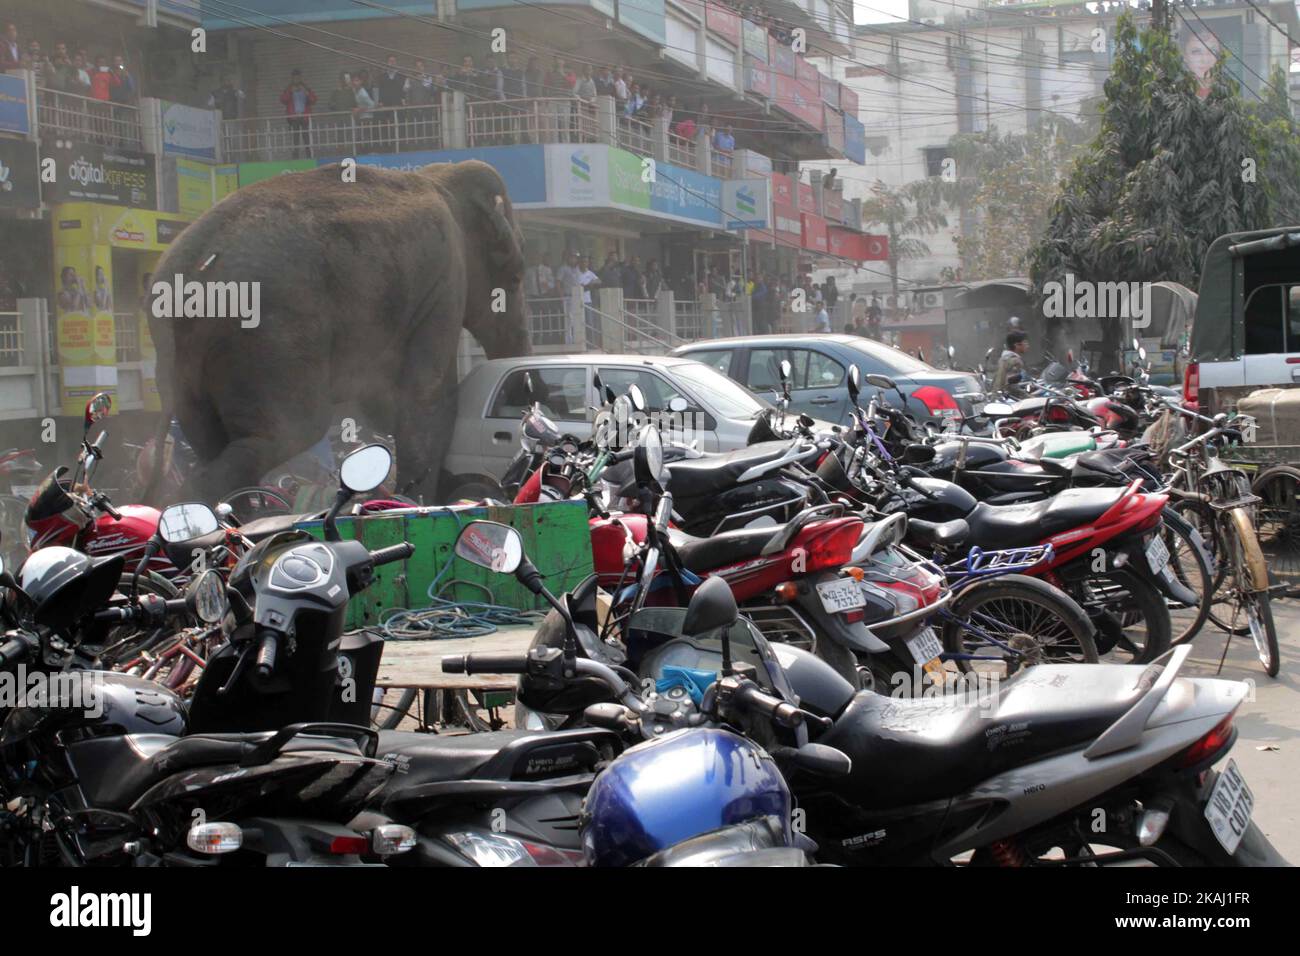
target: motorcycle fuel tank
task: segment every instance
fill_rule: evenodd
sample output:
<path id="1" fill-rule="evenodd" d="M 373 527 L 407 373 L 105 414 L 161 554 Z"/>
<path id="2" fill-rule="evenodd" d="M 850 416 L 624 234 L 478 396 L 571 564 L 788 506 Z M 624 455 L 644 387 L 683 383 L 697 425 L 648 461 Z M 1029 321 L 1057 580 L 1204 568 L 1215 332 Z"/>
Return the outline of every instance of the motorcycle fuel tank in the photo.
<path id="1" fill-rule="evenodd" d="M 93 556 L 125 552 L 130 555 L 134 552 L 142 553 L 147 543 L 157 530 L 160 512 L 152 507 L 137 505 L 123 505 L 117 509 L 121 516 L 120 521 L 107 514 L 100 515 L 86 538 L 85 551 Z"/>
<path id="2" fill-rule="evenodd" d="M 11 709 L 0 732 L 0 747 L 12 746 L 34 734 L 77 729 L 96 729 L 101 732 L 181 735 L 185 733 L 187 720 L 185 706 L 180 697 L 158 684 L 132 675 L 101 671 L 70 671 L 43 675 L 49 691 L 38 706 L 31 704 Z"/>
<path id="3" fill-rule="evenodd" d="M 788 840 L 791 802 L 788 787 L 770 755 L 755 744 L 735 734 L 714 727 L 679 731 L 634 747 L 613 761 L 597 778 L 587 796 L 582 817 L 582 842 L 590 866 L 627 866 L 681 841 L 728 826 L 768 816 L 779 818 Z"/>

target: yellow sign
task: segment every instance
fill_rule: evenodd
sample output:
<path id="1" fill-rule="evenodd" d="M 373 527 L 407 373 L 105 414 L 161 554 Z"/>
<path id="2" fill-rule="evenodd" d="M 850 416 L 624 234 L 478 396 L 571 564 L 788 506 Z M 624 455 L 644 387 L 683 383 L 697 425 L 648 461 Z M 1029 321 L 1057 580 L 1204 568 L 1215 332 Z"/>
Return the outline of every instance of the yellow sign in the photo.
<path id="1" fill-rule="evenodd" d="M 56 339 L 61 376 L 61 404 L 64 415 L 81 415 L 89 398 L 101 390 L 115 396 L 117 385 L 115 334 L 111 280 L 111 249 L 107 246 L 64 246 L 54 250 L 57 276 L 56 309 Z"/>
<path id="2" fill-rule="evenodd" d="M 52 216 L 54 227 L 53 242 L 55 249 L 71 246 L 103 246 L 158 252 L 165 250 L 195 217 L 186 215 L 90 203 L 65 203 L 54 207 Z"/>

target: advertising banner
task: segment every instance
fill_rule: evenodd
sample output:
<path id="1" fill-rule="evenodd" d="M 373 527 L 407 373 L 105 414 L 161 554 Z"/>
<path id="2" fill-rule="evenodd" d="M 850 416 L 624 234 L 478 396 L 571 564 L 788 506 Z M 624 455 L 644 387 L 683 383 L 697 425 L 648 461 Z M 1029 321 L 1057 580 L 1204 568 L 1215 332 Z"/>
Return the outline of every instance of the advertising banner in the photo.
<path id="1" fill-rule="evenodd" d="M 824 119 L 823 123 L 824 133 L 824 139 L 830 151 L 840 155 L 844 154 L 845 141 L 844 124 L 844 118 L 840 113 L 829 106 L 823 106 Z"/>
<path id="2" fill-rule="evenodd" d="M 39 209 L 41 202 L 38 169 L 38 152 L 36 144 L 27 140 L 9 139 L 0 139 L 0 209 Z"/>
<path id="3" fill-rule="evenodd" d="M 792 207 L 796 206 L 795 192 L 792 179 L 788 175 L 773 173 L 771 177 L 773 193 L 773 203 L 785 206 Z"/>
<path id="4" fill-rule="evenodd" d="M 813 95 L 807 88 L 792 77 L 776 72 L 773 76 L 774 97 L 772 102 L 784 112 L 819 130 L 822 125 L 822 106 L 817 96 Z"/>
<path id="5" fill-rule="evenodd" d="M 237 164 L 222 164 L 213 168 L 213 192 L 214 204 L 239 188 L 239 168 Z"/>
<path id="6" fill-rule="evenodd" d="M 796 56 L 790 47 L 782 44 L 775 37 L 768 35 L 768 49 L 769 53 L 768 62 L 772 73 L 794 78 L 796 74 Z"/>
<path id="7" fill-rule="evenodd" d="M 708 30 L 729 41 L 738 48 L 741 43 L 741 18 L 717 0 L 708 0 L 707 4 L 706 23 Z"/>
<path id="8" fill-rule="evenodd" d="M 826 220 L 817 215 L 802 213 L 800 217 L 802 230 L 801 235 L 803 248 L 816 252 L 829 252 L 827 225 Z"/>
<path id="9" fill-rule="evenodd" d="M 20 76 L 0 73 L 0 130 L 22 134 L 30 133 L 30 120 L 28 110 L 27 86 L 24 78 Z"/>
<path id="10" fill-rule="evenodd" d="M 287 160 L 263 162 L 251 162 L 238 164 L 238 184 L 240 188 L 280 174 L 314 169 L 318 164 L 317 160 L 309 159 Z"/>
<path id="11" fill-rule="evenodd" d="M 860 165 L 865 165 L 866 159 L 865 126 L 854 115 L 846 112 L 843 118 L 844 140 L 844 153 L 847 158 Z"/>
<path id="12" fill-rule="evenodd" d="M 545 148 L 539 144 L 498 147 L 484 147 L 468 149 L 419 151 L 393 154 L 375 154 L 356 157 L 358 164 L 408 171 L 412 171 L 427 165 L 477 159 L 494 167 L 504 180 L 513 206 L 526 207 L 530 204 L 545 204 L 547 192 Z M 326 165 L 339 161 L 334 158 L 318 160 L 315 164 Z"/>
<path id="13" fill-rule="evenodd" d="M 779 244 L 797 248 L 802 245 L 802 226 L 798 212 L 794 207 L 787 205 L 777 205 L 774 201 L 773 206 L 773 233 L 776 240 Z"/>
<path id="14" fill-rule="evenodd" d="M 183 158 L 176 158 L 177 206 L 181 214 L 196 218 L 213 205 L 214 201 L 213 174 L 213 167 L 203 163 Z"/>
<path id="15" fill-rule="evenodd" d="M 216 160 L 220 126 L 220 115 L 218 111 L 202 109 L 160 100 L 162 114 L 163 154 L 180 155 L 211 159 Z"/>
<path id="16" fill-rule="evenodd" d="M 857 93 L 846 84 L 841 83 L 839 89 L 840 100 L 839 105 L 841 109 L 845 114 L 856 118 L 858 114 L 859 102 Z"/>
<path id="17" fill-rule="evenodd" d="M 56 307 L 56 347 L 61 372 L 60 399 L 62 414 L 80 416 L 88 399 L 101 390 L 115 396 L 117 384 L 116 339 L 113 309 L 111 248 L 105 245 L 58 245 L 56 235 L 54 262 L 57 280 Z"/>
<path id="18" fill-rule="evenodd" d="M 750 20 L 742 20 L 743 46 L 745 53 L 765 63 L 768 59 L 768 34 L 766 28 Z"/>
<path id="19" fill-rule="evenodd" d="M 832 107 L 838 108 L 840 104 L 839 83 L 827 75 L 818 74 L 819 91 L 823 104 Z"/>
<path id="20" fill-rule="evenodd" d="M 817 90 L 820 97 L 819 80 L 820 74 L 816 67 L 804 57 L 796 54 L 795 59 L 796 68 L 795 75 L 796 79 L 812 88 Z"/>
<path id="21" fill-rule="evenodd" d="M 56 166 L 55 182 L 42 184 L 45 198 L 48 202 L 66 202 L 87 201 L 141 208 L 157 208 L 157 179 L 153 155 L 126 150 L 64 140 L 47 140 L 42 149 L 43 158 L 52 158 Z"/>
<path id="22" fill-rule="evenodd" d="M 721 180 L 687 169 L 666 164 L 659 164 L 656 180 L 651 186 L 651 210 L 663 215 L 705 225 L 721 227 L 723 221 Z"/>
<path id="23" fill-rule="evenodd" d="M 843 221 L 845 204 L 843 198 L 843 194 L 834 190 L 824 189 L 822 195 L 824 217 L 833 222 Z"/>
<path id="24" fill-rule="evenodd" d="M 588 145 L 550 144 L 545 146 L 546 192 L 552 206 L 564 207 L 601 206 L 609 203 L 608 147 L 603 145 Z"/>
<path id="25" fill-rule="evenodd" d="M 756 94 L 768 99 L 772 99 L 772 76 L 766 65 L 750 55 L 745 55 L 744 86 L 745 91 Z"/>
<path id="26" fill-rule="evenodd" d="M 797 185 L 797 206 L 801 213 L 817 214 L 817 206 L 816 197 L 813 191 L 811 184 L 800 182 Z"/>
<path id="27" fill-rule="evenodd" d="M 750 179 L 746 180 L 726 180 L 722 182 L 723 209 L 725 218 L 724 227 L 731 230 L 754 228 L 764 229 L 768 227 L 768 210 L 770 206 L 769 180 L 765 179 Z"/>

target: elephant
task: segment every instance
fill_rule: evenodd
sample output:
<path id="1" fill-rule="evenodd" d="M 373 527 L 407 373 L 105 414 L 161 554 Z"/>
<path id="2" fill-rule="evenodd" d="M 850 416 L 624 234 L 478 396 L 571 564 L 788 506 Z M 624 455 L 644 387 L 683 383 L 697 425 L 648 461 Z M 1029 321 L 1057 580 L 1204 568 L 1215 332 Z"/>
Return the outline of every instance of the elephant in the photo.
<path id="1" fill-rule="evenodd" d="M 163 410 L 157 448 L 174 416 L 200 460 L 184 492 L 209 502 L 237 487 L 255 484 L 267 470 L 314 445 L 344 413 L 395 439 L 399 491 L 436 504 L 438 479 L 455 419 L 458 344 L 462 327 L 469 330 L 490 359 L 531 353 L 523 299 L 523 242 L 502 177 L 488 164 L 473 160 L 404 171 L 337 163 L 252 183 L 223 199 L 186 227 L 155 267 L 148 322 L 157 352 L 156 376 Z M 220 291 L 230 282 L 259 284 L 238 287 L 255 309 L 232 318 Z M 201 316 L 167 318 L 187 312 L 175 292 L 208 289 Z"/>

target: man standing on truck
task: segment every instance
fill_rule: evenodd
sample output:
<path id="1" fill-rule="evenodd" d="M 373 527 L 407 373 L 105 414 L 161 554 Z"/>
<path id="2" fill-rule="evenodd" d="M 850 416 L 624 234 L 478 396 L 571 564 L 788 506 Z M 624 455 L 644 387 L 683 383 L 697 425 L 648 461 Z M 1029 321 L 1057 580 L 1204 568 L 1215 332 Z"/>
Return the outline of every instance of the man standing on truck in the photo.
<path id="1" fill-rule="evenodd" d="M 1012 331 L 1007 334 L 1005 341 L 1006 347 L 1000 358 L 993 383 L 993 393 L 999 394 L 1005 391 L 1009 385 L 1020 381 L 1023 376 L 1025 366 L 1023 356 L 1028 350 L 1028 335 L 1022 331 Z"/>

